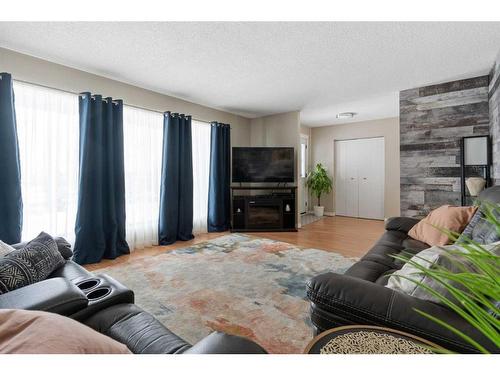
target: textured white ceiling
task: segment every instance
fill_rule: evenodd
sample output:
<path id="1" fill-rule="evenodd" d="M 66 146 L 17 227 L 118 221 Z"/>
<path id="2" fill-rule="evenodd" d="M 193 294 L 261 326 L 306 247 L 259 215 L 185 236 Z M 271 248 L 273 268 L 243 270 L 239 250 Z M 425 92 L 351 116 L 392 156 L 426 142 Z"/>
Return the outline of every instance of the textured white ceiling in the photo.
<path id="1" fill-rule="evenodd" d="M 0 46 L 208 106 L 251 117 L 301 109 L 302 124 L 316 126 L 340 123 L 335 117 L 338 112 L 353 111 L 359 114 L 352 122 L 398 115 L 398 90 L 488 73 L 500 46 L 500 23 L 349 23 L 332 22 L 272 23 L 168 22 L 144 23 L 115 22 L 65 23 L 0 22 Z"/>

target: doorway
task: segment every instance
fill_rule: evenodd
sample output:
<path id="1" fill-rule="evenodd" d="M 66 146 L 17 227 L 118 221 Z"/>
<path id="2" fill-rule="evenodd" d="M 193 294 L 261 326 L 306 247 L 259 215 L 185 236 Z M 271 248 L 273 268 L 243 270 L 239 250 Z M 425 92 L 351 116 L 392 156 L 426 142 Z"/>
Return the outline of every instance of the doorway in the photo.
<path id="1" fill-rule="evenodd" d="M 301 193 L 300 197 L 299 210 L 300 214 L 304 214 L 308 212 L 308 190 L 306 186 L 306 179 L 308 171 L 308 166 L 309 138 L 306 134 L 300 134 L 300 177 Z"/>
<path id="2" fill-rule="evenodd" d="M 336 215 L 372 219 L 384 219 L 384 192 L 385 170 L 385 144 L 383 136 L 375 138 L 367 138 L 335 141 L 334 146 L 335 168 L 335 207 Z"/>

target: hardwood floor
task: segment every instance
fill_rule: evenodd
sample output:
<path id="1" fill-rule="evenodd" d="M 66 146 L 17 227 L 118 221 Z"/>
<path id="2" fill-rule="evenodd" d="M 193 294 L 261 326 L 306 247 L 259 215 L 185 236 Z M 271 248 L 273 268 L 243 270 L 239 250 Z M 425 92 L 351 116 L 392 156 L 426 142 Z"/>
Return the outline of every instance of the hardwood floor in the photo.
<path id="1" fill-rule="evenodd" d="M 287 232 L 249 233 L 253 235 L 294 244 L 303 247 L 310 247 L 329 251 L 333 251 L 349 257 L 361 257 L 368 251 L 373 244 L 384 232 L 384 222 L 379 220 L 372 220 L 336 216 L 332 217 L 325 217 L 320 220 L 307 225 L 302 228 L 297 232 Z"/>
<path id="2" fill-rule="evenodd" d="M 303 247 L 308 247 L 337 252 L 347 257 L 362 257 L 384 231 L 383 221 L 352 218 L 334 216 L 336 217 L 325 217 L 320 220 L 305 226 L 297 232 L 289 232 L 247 233 L 253 236 L 291 243 Z M 137 250 L 128 255 L 122 256 L 114 260 L 104 260 L 99 263 L 84 266 L 90 271 L 94 271 L 112 264 L 116 264 L 132 262 L 137 258 L 153 256 L 166 251 L 188 246 L 213 239 L 229 233 L 225 232 L 222 233 L 212 233 L 200 234 L 190 241 L 180 241 L 170 246 L 157 246 L 141 250 Z"/>

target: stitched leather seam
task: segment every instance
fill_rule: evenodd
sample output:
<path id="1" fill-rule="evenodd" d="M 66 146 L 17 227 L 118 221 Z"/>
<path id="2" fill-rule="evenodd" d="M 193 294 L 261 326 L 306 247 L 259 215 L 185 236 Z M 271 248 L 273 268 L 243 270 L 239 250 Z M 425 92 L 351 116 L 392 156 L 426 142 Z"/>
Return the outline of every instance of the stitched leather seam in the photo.
<path id="1" fill-rule="evenodd" d="M 143 354 L 150 346 L 154 344 L 163 338 L 160 336 L 156 337 L 153 341 L 149 342 L 143 347 L 137 349 L 137 345 L 141 342 L 143 338 L 147 333 L 142 329 L 141 331 L 135 332 L 130 336 L 126 340 L 128 344 L 127 345 L 131 351 L 140 350 L 140 354 Z M 115 337 L 114 332 L 115 328 L 120 330 L 120 325 L 127 322 L 128 320 L 133 319 L 138 316 L 144 313 L 135 311 L 130 313 L 128 313 L 108 327 L 103 333 L 114 338 L 115 340 L 119 341 L 120 336 L 118 333 Z M 186 346 L 190 347 L 190 344 L 184 342 L 182 346 L 178 348 L 172 353 L 174 354 L 178 352 Z M 154 322 L 150 319 L 147 323 L 147 326 Z M 142 336 L 136 339 L 133 337 L 142 334 Z M 183 341 L 183 340 L 177 337 L 178 340 Z"/>
<path id="2" fill-rule="evenodd" d="M 65 304 L 74 302 L 86 300 L 87 299 L 79 298 L 75 297 L 75 298 L 69 300 L 65 300 L 61 302 L 58 302 L 48 306 L 44 306 L 44 311 L 50 309 L 61 306 L 64 306 Z"/>
<path id="3" fill-rule="evenodd" d="M 463 348 L 469 350 L 474 350 L 474 349 L 452 339 L 447 338 L 442 336 L 438 334 L 428 332 L 412 326 L 407 325 L 401 322 L 392 319 L 390 320 L 380 315 L 359 307 L 349 304 L 344 301 L 335 298 L 331 296 L 326 295 L 319 292 L 307 290 L 308 297 L 314 297 L 312 299 L 317 296 L 319 296 L 318 300 L 322 300 L 326 298 L 330 299 L 339 304 L 347 307 L 356 311 L 358 311 L 393 324 L 425 335 L 436 338 L 441 340 Z M 332 308 L 336 309 L 337 307 L 327 301 L 320 302 Z M 359 318 L 364 319 L 358 315 L 350 312 L 353 315 Z"/>
<path id="4" fill-rule="evenodd" d="M 339 324 L 338 322 L 329 318 L 330 317 L 323 316 L 318 313 L 314 311 L 312 311 L 311 314 L 321 319 L 326 320 L 335 325 L 338 326 Z M 368 320 L 358 316 L 355 314 L 351 314 L 362 320 L 365 322 L 370 322 L 370 323 L 372 322 Z M 316 324 L 315 322 L 312 323 Z M 328 327 L 327 329 L 329 329 Z"/>
<path id="5" fill-rule="evenodd" d="M 333 300 L 337 303 L 352 309 L 366 314 L 373 317 L 378 318 L 385 321 L 390 321 L 381 315 L 374 313 L 370 311 L 347 303 L 339 299 L 333 298 L 335 297 L 325 295 L 319 292 L 309 292 L 308 290 L 308 295 L 319 295 L 321 300 L 323 297 L 327 297 Z M 338 307 L 332 304 L 327 301 L 321 302 L 326 305 L 335 309 Z M 400 321 L 391 320 L 390 322 L 403 326 L 407 326 L 403 323 L 398 322 Z M 355 316 L 361 318 L 359 315 L 349 312 Z M 420 331 L 416 327 L 415 330 Z M 446 337 L 445 340 L 449 340 Z M 424 330 L 420 332 L 425 332 Z M 414 327 L 408 327 L 413 328 Z M 434 334 L 429 334 L 432 335 Z M 441 336 L 436 336 L 439 337 Z"/>
<path id="6" fill-rule="evenodd" d="M 141 354 L 142 354 L 147 351 L 147 350 L 149 347 L 154 345 L 163 338 L 162 336 L 158 336 L 151 341 L 146 344 L 141 350 Z"/>
<path id="7" fill-rule="evenodd" d="M 354 310 L 362 312 L 366 314 L 380 319 L 387 320 L 381 315 L 377 314 L 365 309 L 349 304 L 344 301 L 325 295 L 321 295 L 321 293 L 315 292 L 308 292 L 308 297 L 314 297 L 309 299 L 314 299 L 316 293 L 319 297 L 318 300 L 322 300 L 322 298 L 327 297 L 337 303 L 348 307 Z M 324 304 L 331 307 L 336 307 L 327 300 L 322 302 Z"/>
<path id="8" fill-rule="evenodd" d="M 181 347 L 179 348 L 174 352 L 171 354 L 182 354 L 187 350 L 191 348 L 193 346 L 190 344 L 186 343 Z"/>
<path id="9" fill-rule="evenodd" d="M 389 307 L 387 311 L 386 321 L 391 319 L 392 311 L 393 306 L 395 298 L 395 293 L 396 292 L 392 291 L 390 300 Z"/>
<path id="10" fill-rule="evenodd" d="M 415 332 L 448 342 L 451 344 L 461 347 L 468 350 L 475 350 L 472 348 L 468 347 L 456 342 L 438 335 L 424 331 L 414 327 L 408 326 L 402 323 L 399 323 L 395 321 L 390 321 L 393 325 L 401 327 L 406 328 L 411 331 L 413 330 Z M 317 316 L 318 318 L 326 320 L 336 325 L 337 327 L 338 323 L 337 322 L 315 312 L 312 312 L 312 314 Z M 362 321 L 374 324 L 374 322 L 369 320 L 354 313 L 350 312 L 349 313 Z M 344 312 L 343 310 L 337 309 L 340 312 Z M 316 325 L 316 321 L 312 323 Z M 375 325 L 379 325 L 376 323 L 375 321 Z"/>
<path id="11" fill-rule="evenodd" d="M 411 331 L 417 332 L 420 334 L 429 336 L 439 340 L 444 341 L 467 350 L 474 350 L 474 348 L 469 347 L 445 337 L 426 331 L 420 329 L 412 326 L 407 325 L 403 323 L 392 320 L 387 322 L 399 327 L 405 328 Z M 352 312 L 348 313 L 352 315 L 361 320 L 371 322 L 371 321 Z M 316 316 L 328 320 L 332 323 L 337 324 L 335 321 L 330 320 L 325 317 L 316 314 Z M 338 312 L 344 312 L 343 310 L 337 309 Z M 367 314 L 372 316 L 377 317 L 377 315 L 371 314 Z M 329 305 L 331 307 L 335 310 L 335 306 Z M 382 320 L 386 320 L 383 317 Z M 349 307 L 348 305 L 345 306 Z"/>
<path id="12" fill-rule="evenodd" d="M 111 333 L 111 332 L 115 326 L 117 326 L 123 322 L 132 318 L 139 314 L 141 312 L 132 311 L 134 312 L 128 312 L 123 316 L 119 319 L 114 321 L 106 328 L 102 331 L 101 330 L 102 333 L 107 332 Z M 104 311 L 109 308 L 109 307 L 100 311 Z M 111 307 L 115 307 L 113 306 L 109 306 Z"/>

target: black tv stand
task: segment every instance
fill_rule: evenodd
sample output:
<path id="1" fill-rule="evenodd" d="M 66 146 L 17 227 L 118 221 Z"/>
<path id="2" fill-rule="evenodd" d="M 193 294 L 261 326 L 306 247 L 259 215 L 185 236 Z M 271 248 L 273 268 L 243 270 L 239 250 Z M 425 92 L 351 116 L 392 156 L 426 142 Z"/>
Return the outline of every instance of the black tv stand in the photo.
<path id="1" fill-rule="evenodd" d="M 231 209 L 232 215 L 232 221 L 231 232 L 270 232 L 297 231 L 296 226 L 296 186 L 267 186 L 263 187 L 249 186 L 231 186 L 232 205 Z"/>

